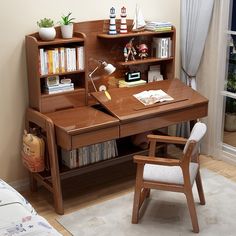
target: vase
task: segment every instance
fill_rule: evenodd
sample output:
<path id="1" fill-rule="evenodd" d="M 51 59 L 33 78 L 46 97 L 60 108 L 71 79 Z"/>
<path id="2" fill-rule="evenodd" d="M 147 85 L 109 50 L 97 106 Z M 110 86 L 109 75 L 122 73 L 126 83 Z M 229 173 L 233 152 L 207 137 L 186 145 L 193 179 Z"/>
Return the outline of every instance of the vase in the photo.
<path id="1" fill-rule="evenodd" d="M 236 113 L 225 113 L 225 125 L 224 127 L 225 131 L 234 132 L 236 131 Z"/>
<path id="2" fill-rule="evenodd" d="M 61 28 L 62 38 L 69 39 L 67 38 L 72 38 L 73 36 L 73 24 L 68 24 L 70 25 L 61 25 Z"/>
<path id="3" fill-rule="evenodd" d="M 56 35 L 56 31 L 54 27 L 41 27 L 39 30 L 39 35 L 42 40 L 49 41 L 54 40 Z"/>

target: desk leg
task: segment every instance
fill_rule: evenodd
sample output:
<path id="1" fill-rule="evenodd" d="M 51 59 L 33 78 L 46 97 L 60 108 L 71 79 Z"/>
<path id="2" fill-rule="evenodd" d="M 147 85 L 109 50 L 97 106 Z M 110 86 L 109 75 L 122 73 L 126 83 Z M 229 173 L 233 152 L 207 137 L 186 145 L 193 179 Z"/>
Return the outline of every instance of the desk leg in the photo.
<path id="1" fill-rule="evenodd" d="M 64 214 L 64 210 L 62 196 L 61 184 L 59 172 L 59 165 L 58 160 L 57 149 L 55 139 L 55 133 L 54 124 L 49 120 L 47 120 L 46 126 L 47 134 L 47 138 L 49 155 L 50 165 L 52 182 L 53 194 L 55 207 L 55 211 L 59 214 Z"/>

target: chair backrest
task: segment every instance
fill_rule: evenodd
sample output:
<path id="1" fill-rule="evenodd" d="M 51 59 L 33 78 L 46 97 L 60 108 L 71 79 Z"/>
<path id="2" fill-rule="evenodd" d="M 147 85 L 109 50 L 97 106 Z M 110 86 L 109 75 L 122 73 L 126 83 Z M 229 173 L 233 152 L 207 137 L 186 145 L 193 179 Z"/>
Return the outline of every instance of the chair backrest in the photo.
<path id="1" fill-rule="evenodd" d="M 195 141 L 196 143 L 200 143 L 201 139 L 202 139 L 206 132 L 207 128 L 205 124 L 200 122 L 197 122 L 194 126 L 192 130 L 189 138 L 185 145 L 183 152 L 185 154 L 188 148 L 191 141 Z M 196 145 L 195 150 L 196 152 L 198 149 L 198 145 Z"/>

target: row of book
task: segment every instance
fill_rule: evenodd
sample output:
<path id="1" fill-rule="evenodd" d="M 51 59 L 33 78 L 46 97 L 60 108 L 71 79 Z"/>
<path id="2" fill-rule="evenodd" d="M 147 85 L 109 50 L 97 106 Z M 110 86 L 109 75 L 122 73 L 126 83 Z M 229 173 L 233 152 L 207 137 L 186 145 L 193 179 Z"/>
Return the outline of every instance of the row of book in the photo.
<path id="1" fill-rule="evenodd" d="M 68 72 L 79 70 L 84 70 L 84 49 L 85 48 L 82 46 L 70 48 L 66 47 L 62 47 L 50 49 L 39 48 L 39 66 L 40 74 L 43 75 L 59 73 Z"/>
<path id="2" fill-rule="evenodd" d="M 145 27 L 147 30 L 159 32 L 157 31 L 167 31 L 172 30 L 172 24 L 169 22 L 152 21 L 147 21 L 149 22 L 146 22 L 146 26 Z"/>
<path id="3" fill-rule="evenodd" d="M 61 84 L 50 86 L 45 86 L 44 88 L 44 92 L 47 94 L 53 94 L 62 92 L 73 91 L 74 89 L 74 83 L 69 83 L 63 84 L 65 83 L 59 83 Z"/>
<path id="4" fill-rule="evenodd" d="M 158 58 L 168 58 L 172 56 L 172 41 L 170 37 L 164 37 L 162 38 L 153 38 L 152 47 L 152 56 Z"/>
<path id="5" fill-rule="evenodd" d="M 113 158 L 117 156 L 118 156 L 118 152 L 116 142 L 116 140 L 111 140 L 104 142 L 95 144 L 83 147 L 69 151 L 62 149 L 61 152 L 62 158 L 62 162 L 63 164 L 71 169 L 73 168 L 80 167 L 97 162 Z"/>

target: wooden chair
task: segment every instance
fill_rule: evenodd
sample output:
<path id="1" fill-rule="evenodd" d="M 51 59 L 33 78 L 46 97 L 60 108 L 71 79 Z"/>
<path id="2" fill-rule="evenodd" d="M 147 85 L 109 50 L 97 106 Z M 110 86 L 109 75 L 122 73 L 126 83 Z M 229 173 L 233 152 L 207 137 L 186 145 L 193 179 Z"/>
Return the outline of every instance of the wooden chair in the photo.
<path id="1" fill-rule="evenodd" d="M 178 192 L 184 193 L 186 197 L 193 228 L 193 232 L 198 233 L 199 229 L 198 221 L 194 201 L 192 190 L 192 186 L 195 179 L 197 187 L 201 205 L 205 205 L 205 199 L 201 179 L 199 167 L 199 144 L 207 129 L 204 123 L 197 122 L 194 126 L 190 135 L 189 140 L 181 137 L 176 137 L 157 135 L 147 135 L 150 142 L 149 156 L 140 156 L 138 155 L 134 156 L 134 162 L 137 163 L 137 168 L 135 189 L 133 206 L 132 221 L 134 224 L 138 223 L 139 215 L 139 211 L 144 201 L 150 194 L 150 189 L 155 189 Z M 166 143 L 185 144 L 183 155 L 180 160 L 171 158 L 165 158 L 155 157 L 156 143 Z"/>

